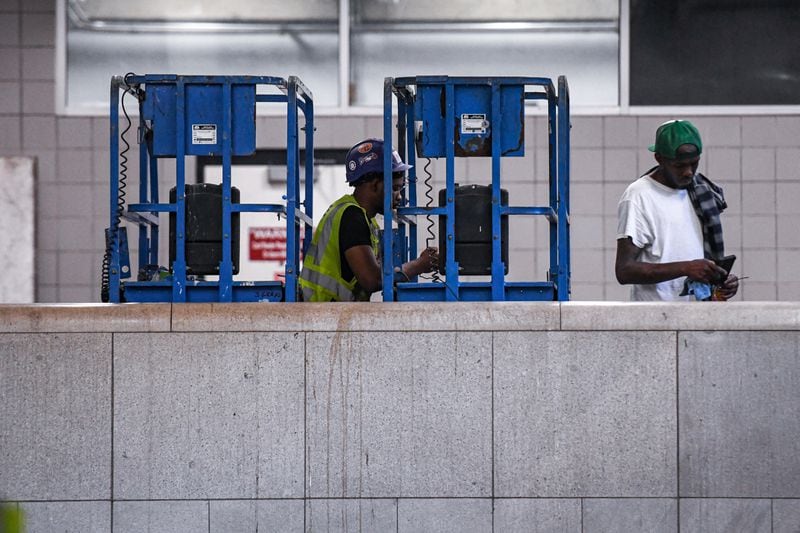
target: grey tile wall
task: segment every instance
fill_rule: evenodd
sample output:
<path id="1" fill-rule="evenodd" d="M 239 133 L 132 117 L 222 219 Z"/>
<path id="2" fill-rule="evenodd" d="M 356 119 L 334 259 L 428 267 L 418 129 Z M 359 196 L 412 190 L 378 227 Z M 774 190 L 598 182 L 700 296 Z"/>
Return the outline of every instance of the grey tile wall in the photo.
<path id="1" fill-rule="evenodd" d="M 307 504 L 305 514 L 305 530 L 311 532 L 318 531 L 331 532 L 368 531 L 383 532 L 398 531 L 398 501 L 394 499 L 353 499 L 349 500 L 335 499 L 310 499 Z"/>
<path id="2" fill-rule="evenodd" d="M 425 533 L 429 532 L 450 533 L 478 533 L 492 530 L 492 505 L 490 499 L 406 499 L 398 501 L 398 508 L 399 522 L 397 532 L 402 533 Z"/>
<path id="3" fill-rule="evenodd" d="M 162 531 L 174 533 L 201 533 L 209 530 L 209 501 L 124 501 L 113 503 L 113 509 L 114 533 L 140 533 L 146 531 Z"/>
<path id="4" fill-rule="evenodd" d="M 790 533 L 800 531 L 800 499 L 785 499 L 781 500 L 774 500 L 772 503 L 772 529 L 773 533 Z"/>
<path id="5" fill-rule="evenodd" d="M 372 497 L 491 496 L 491 333 L 422 333 L 411 338 L 401 333 L 383 333 L 379 339 L 370 334 L 310 334 L 306 335 L 309 366 L 307 390 L 307 495 L 311 497 Z"/>
<path id="6" fill-rule="evenodd" d="M 621 332 L 595 333 L 575 332 L 496 332 L 493 343 L 495 371 L 494 384 L 495 497 L 551 497 L 632 496 L 677 497 L 675 394 L 674 364 L 675 334 L 671 332 L 653 333 Z M 639 408 L 634 416 L 629 408 L 629 403 L 635 399 Z M 554 357 L 560 364 L 551 364 Z"/>
<path id="7" fill-rule="evenodd" d="M 540 499 L 522 498 L 504 499 L 500 498 L 494 501 L 494 530 L 509 533 L 569 533 L 581 530 L 582 518 L 581 499 L 552 499 L 546 498 Z"/>
<path id="8" fill-rule="evenodd" d="M 800 403 L 800 334 L 793 332 L 750 333 L 734 332 L 682 332 L 678 338 L 679 376 L 680 495 L 686 497 L 725 498 L 764 497 L 795 497 L 800 491 L 800 442 L 796 437 L 800 431 L 800 419 L 797 414 Z M 770 454 L 763 454 L 765 449 L 773 450 Z"/>
<path id="9" fill-rule="evenodd" d="M 799 435 L 798 331 L 676 331 L 677 322 L 666 331 L 592 331 L 604 325 L 571 320 L 573 331 L 409 332 L 261 333 L 250 331 L 159 333 L 0 334 L 0 428 L 0 483 L 5 497 L 23 507 L 30 531 L 118 532 L 161 531 L 223 532 L 232 531 L 583 531 L 794 532 L 800 528 Z M 56 312 L 31 307 L 28 327 L 54 319 Z M 597 314 L 597 307 L 574 303 L 563 306 L 579 314 Z M 761 306 L 746 304 L 735 308 L 750 322 Z M 780 306 L 791 328 L 795 306 Z M 610 307 L 599 315 L 612 326 L 615 314 Z"/>
<path id="10" fill-rule="evenodd" d="M 107 501 L 75 501 L 71 502 L 24 502 L 21 506 L 25 516 L 26 533 L 49 533 L 53 532 L 78 533 L 106 533 L 111 531 L 111 503 Z"/>
<path id="11" fill-rule="evenodd" d="M 6 427 L 1 438 L 3 451 L 0 455 L 0 485 L 4 498 L 15 500 L 96 500 L 109 498 L 111 412 L 108 408 L 111 397 L 111 334 L 0 334 L 0 390 L 4 391 L 0 409 L 0 418 Z"/>
<path id="12" fill-rule="evenodd" d="M 252 533 L 278 531 L 289 533 L 302 533 L 304 529 L 304 502 L 300 500 L 225 500 L 223 501 L 210 501 L 209 506 L 209 533 Z"/>
<path id="13" fill-rule="evenodd" d="M 628 498 L 624 499 L 590 499 L 583 500 L 583 527 L 581 531 L 585 533 L 608 532 L 635 532 L 662 533 L 678 533 L 678 504 L 677 499 L 665 499 L 661 498 L 647 499 Z"/>
<path id="14" fill-rule="evenodd" d="M 167 334 L 161 335 L 117 334 L 114 342 L 115 375 L 115 440 L 126 445 L 114 448 L 115 477 L 114 492 L 118 498 L 282 498 L 303 496 L 303 344 L 292 334 L 223 333 L 219 334 Z M 141 397 L 142 383 L 146 383 L 147 396 Z"/>
<path id="15" fill-rule="evenodd" d="M 771 515 L 771 501 L 764 499 L 698 499 L 682 498 L 680 505 L 680 514 L 679 523 L 681 533 L 728 533 L 732 531 L 754 533 L 768 533 L 772 532 Z"/>

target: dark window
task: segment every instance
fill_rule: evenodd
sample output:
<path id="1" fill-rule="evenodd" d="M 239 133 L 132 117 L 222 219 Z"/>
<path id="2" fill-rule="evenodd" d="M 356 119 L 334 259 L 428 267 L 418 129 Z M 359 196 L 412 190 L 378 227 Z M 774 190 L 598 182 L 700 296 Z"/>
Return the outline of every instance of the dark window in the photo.
<path id="1" fill-rule="evenodd" d="M 800 48 L 797 44 L 800 33 L 800 2 L 793 0 L 630 0 L 630 104 L 648 106 L 671 105 L 777 105 L 800 104 Z"/>

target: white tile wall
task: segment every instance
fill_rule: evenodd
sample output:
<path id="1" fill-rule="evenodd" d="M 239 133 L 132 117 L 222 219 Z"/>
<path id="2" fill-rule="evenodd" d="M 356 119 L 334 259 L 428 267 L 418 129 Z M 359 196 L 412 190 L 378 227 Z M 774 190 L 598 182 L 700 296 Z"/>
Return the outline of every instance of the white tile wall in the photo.
<path id="1" fill-rule="evenodd" d="M 776 157 L 774 148 L 743 148 L 741 151 L 741 174 L 743 180 L 774 180 L 775 176 L 775 171 Z"/>
<path id="2" fill-rule="evenodd" d="M 778 249 L 789 248 L 800 248 L 800 231 L 797 230 L 800 228 L 800 215 L 785 215 L 778 218 L 777 235 L 777 245 Z M 800 264 L 798 264 L 797 269 L 800 273 Z"/>
<path id="3" fill-rule="evenodd" d="M 0 155 L 28 155 L 37 159 L 37 256 L 39 277 L 36 297 L 41 301 L 96 301 L 98 262 L 103 246 L 102 230 L 108 215 L 108 120 L 104 117 L 54 117 L 54 3 L 50 0 L 12 0 L 0 4 L 0 92 L 5 95 L 0 105 Z M 800 299 L 800 282 L 790 282 L 800 249 L 800 150 L 800 116 L 747 116 L 687 116 L 702 132 L 705 148 L 700 170 L 724 187 L 729 208 L 723 217 L 728 251 L 741 257 L 735 270 L 756 276 L 742 282 L 741 300 Z M 628 299 L 628 288 L 617 285 L 613 272 L 617 200 L 627 184 L 656 163 L 647 149 L 659 124 L 676 117 L 668 115 L 626 116 L 572 116 L 571 145 L 573 233 L 573 299 Z M 526 157 L 503 160 L 504 186 L 512 194 L 511 204 L 523 205 L 533 196 L 533 204 L 546 202 L 548 167 L 545 117 L 526 117 Z M 364 137 L 382 135 L 382 120 L 378 117 L 317 117 L 316 147 L 345 149 Z M 511 225 L 512 258 L 524 257 L 535 264 L 536 279 L 542 279 L 549 263 L 546 224 L 516 216 Z M 285 141 L 285 118 L 258 117 L 257 142 L 260 147 L 281 147 Z M 473 159 L 456 163 L 459 183 L 485 183 L 490 171 L 488 160 Z M 160 169 L 165 195 L 174 174 L 174 163 L 162 162 Z M 442 159 L 432 161 L 435 190 L 445 181 Z M 129 168 L 130 183 L 137 181 L 138 159 L 133 150 Z M 193 164 L 187 163 L 187 181 L 194 182 Z"/>
<path id="4" fill-rule="evenodd" d="M 800 179 L 800 148 L 795 147 L 793 148 L 778 148 L 776 151 L 776 177 L 778 181 L 787 180 L 795 180 Z"/>
<path id="5" fill-rule="evenodd" d="M 776 217 L 771 215 L 743 215 L 743 227 L 742 231 L 743 247 L 762 250 L 767 249 L 774 249 L 776 242 Z"/>
<path id="6" fill-rule="evenodd" d="M 637 153 L 641 150 L 631 148 L 627 149 L 606 149 L 602 155 L 603 167 L 603 180 L 607 183 L 622 183 L 627 184 L 633 181 L 653 165 L 641 168 L 637 168 Z M 600 157 L 595 163 L 595 168 L 599 171 L 599 165 Z"/>
<path id="7" fill-rule="evenodd" d="M 5 81 L 0 82 L 0 94 L 4 95 L 0 101 L 0 114 L 19 114 L 21 107 L 21 96 L 20 98 L 21 87 L 19 82 Z"/>
<path id="8" fill-rule="evenodd" d="M 800 182 L 780 182 L 776 184 L 776 207 L 778 215 L 789 214 L 800 214 Z"/>
<path id="9" fill-rule="evenodd" d="M 20 21 L 19 14 L 12 14 L 2 13 L 0 16 L 0 46 L 16 45 L 20 44 L 19 19 Z"/>
<path id="10" fill-rule="evenodd" d="M 55 96 L 54 98 L 55 84 L 53 81 L 25 81 L 23 84 L 22 99 L 22 112 L 26 114 L 53 114 L 55 111 Z"/>
<path id="11" fill-rule="evenodd" d="M 743 146 L 758 147 L 772 147 L 776 145 L 778 136 L 776 130 L 776 121 L 775 117 L 754 117 L 746 116 L 741 118 L 741 132 L 742 137 L 741 142 Z"/>
<path id="12" fill-rule="evenodd" d="M 19 11 L 20 7 L 21 0 L 7 0 L 4 2 L 0 3 L 0 13 L 4 13 L 8 12 L 15 13 Z"/>
<path id="13" fill-rule="evenodd" d="M 715 117 L 712 121 L 707 117 L 697 117 L 693 119 L 701 133 L 703 139 L 704 149 L 707 147 L 737 147 L 741 146 L 741 127 L 739 117 Z"/>
<path id="14" fill-rule="evenodd" d="M 637 117 L 605 117 L 603 121 L 603 145 L 606 147 L 632 147 L 637 146 Z"/>
<path id="15" fill-rule="evenodd" d="M 703 154 L 701 158 L 705 163 L 705 169 L 698 169 L 714 181 L 718 181 L 722 184 L 732 182 L 738 182 L 741 178 L 741 151 L 735 148 L 721 147 L 704 147 Z"/>
<path id="16" fill-rule="evenodd" d="M 57 142 L 59 148 L 91 148 L 93 139 L 92 128 L 92 120 L 89 118 L 65 117 L 60 117 L 57 122 Z"/>
<path id="17" fill-rule="evenodd" d="M 24 115 L 22 122 L 22 131 L 23 147 L 27 149 L 51 149 L 56 148 L 56 122 L 54 116 L 44 116 Z"/>
<path id="18" fill-rule="evenodd" d="M 776 203 L 776 187 L 774 181 L 750 183 L 746 182 L 742 184 L 742 213 L 745 215 L 769 215 L 775 213 Z"/>
<path id="19" fill-rule="evenodd" d="M 22 48 L 22 76 L 24 80 L 55 80 L 54 69 L 54 49 L 51 47 L 43 47 L 39 48 Z"/>
<path id="20" fill-rule="evenodd" d="M 19 0 L 22 12 L 37 12 L 52 13 L 53 9 L 53 4 L 52 0 Z"/>
<path id="21" fill-rule="evenodd" d="M 21 17 L 22 25 L 22 42 L 23 46 L 42 46 L 51 47 L 55 45 L 55 17 L 54 13 L 23 13 Z"/>
<path id="22" fill-rule="evenodd" d="M 5 155 L 13 155 L 13 151 L 18 149 L 21 147 L 20 124 L 20 116 L 0 116 L 0 149 L 3 149 Z"/>
<path id="23" fill-rule="evenodd" d="M 21 59 L 20 49 L 16 47 L 5 47 L 0 49 L 0 65 L 4 65 L 0 72 L 0 79 L 5 80 L 19 80 Z"/>
<path id="24" fill-rule="evenodd" d="M 570 134 L 571 148 L 599 148 L 603 146 L 603 119 L 600 117 L 574 117 L 572 121 L 573 127 Z M 541 140 L 537 143 L 540 145 L 546 145 L 546 139 L 543 135 Z"/>
<path id="25" fill-rule="evenodd" d="M 796 147 L 800 136 L 800 122 L 793 116 L 776 116 L 776 133 L 775 146 Z"/>

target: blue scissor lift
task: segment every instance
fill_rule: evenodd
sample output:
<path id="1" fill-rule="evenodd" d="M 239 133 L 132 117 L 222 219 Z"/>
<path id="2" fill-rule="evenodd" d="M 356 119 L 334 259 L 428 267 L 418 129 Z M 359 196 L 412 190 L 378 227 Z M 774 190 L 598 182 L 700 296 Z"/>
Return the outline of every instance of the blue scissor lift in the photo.
<path id="1" fill-rule="evenodd" d="M 383 295 L 385 301 L 569 301 L 570 287 L 569 201 L 569 98 L 566 77 L 559 77 L 557 93 L 551 79 L 526 77 L 472 77 L 418 76 L 384 79 L 384 139 L 393 145 L 393 105 L 396 100 L 397 118 L 397 145 L 402 158 L 411 165 L 406 205 L 397 209 L 397 221 L 391 211 L 391 163 L 389 150 L 384 153 L 384 235 L 394 235 L 383 242 Z M 456 190 L 455 157 L 491 156 L 491 225 L 492 231 L 490 281 L 460 281 L 456 254 Z M 501 156 L 524 156 L 524 123 L 525 101 L 542 99 L 547 106 L 549 157 L 549 206 L 510 206 L 501 201 Z M 545 216 L 549 222 L 550 264 L 545 281 L 505 281 L 507 266 L 502 260 L 501 220 L 512 215 Z M 395 268 L 418 255 L 416 217 L 436 215 L 440 220 L 440 237 L 447 239 L 446 252 L 439 257 L 444 263 L 445 281 L 438 283 L 413 280 L 392 284 Z M 444 206 L 420 206 L 417 202 L 417 155 L 421 157 L 445 157 L 446 185 Z"/>
<path id="2" fill-rule="evenodd" d="M 106 253 L 103 266 L 103 300 L 113 302 L 195 302 L 296 301 L 300 256 L 301 231 L 309 244 L 312 236 L 313 168 L 313 96 L 297 77 L 231 76 L 130 75 L 112 77 L 110 100 L 110 223 L 106 233 Z M 238 203 L 232 194 L 231 169 L 233 156 L 247 156 L 255 153 L 255 114 L 257 102 L 285 103 L 287 112 L 287 183 L 285 203 L 269 204 Z M 188 274 L 185 247 L 187 235 L 185 165 L 186 156 L 220 156 L 222 169 L 221 201 L 220 248 L 217 280 L 205 280 Z M 233 281 L 232 245 L 235 214 L 244 212 L 275 213 L 286 220 L 286 248 L 285 281 Z M 124 111 L 124 93 L 135 95 L 139 109 L 139 173 L 138 202 L 125 204 L 128 141 L 120 135 L 120 92 Z M 169 267 L 158 268 L 159 216 L 162 212 L 173 216 L 174 234 L 171 238 L 174 256 Z M 161 158 L 175 158 L 175 201 L 165 202 L 160 198 L 157 161 Z M 123 281 L 132 275 L 127 243 L 127 231 L 122 219 L 132 222 L 138 231 L 138 273 L 145 272 L 145 280 Z M 305 196 L 300 199 L 299 111 L 304 114 Z M 120 139 L 126 148 L 120 153 Z M 191 224 L 210 222 L 202 219 Z"/>

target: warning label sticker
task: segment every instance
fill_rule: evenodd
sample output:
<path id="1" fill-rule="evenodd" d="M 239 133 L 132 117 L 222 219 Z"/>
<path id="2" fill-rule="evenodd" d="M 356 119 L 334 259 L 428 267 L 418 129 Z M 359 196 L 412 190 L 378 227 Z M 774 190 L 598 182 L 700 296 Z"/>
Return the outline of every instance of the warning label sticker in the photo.
<path id="1" fill-rule="evenodd" d="M 217 144 L 217 128 L 216 124 L 192 124 L 192 144 L 204 145 L 211 144 Z"/>
<path id="2" fill-rule="evenodd" d="M 461 134 L 484 134 L 487 132 L 488 122 L 486 119 L 486 114 L 461 114 Z"/>

